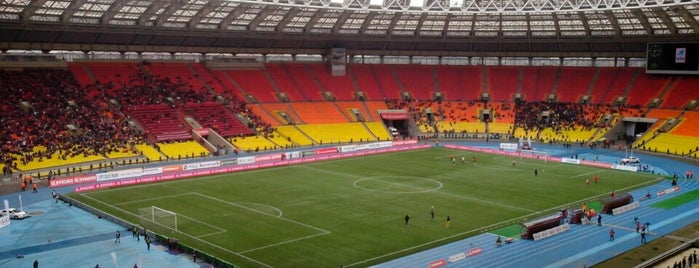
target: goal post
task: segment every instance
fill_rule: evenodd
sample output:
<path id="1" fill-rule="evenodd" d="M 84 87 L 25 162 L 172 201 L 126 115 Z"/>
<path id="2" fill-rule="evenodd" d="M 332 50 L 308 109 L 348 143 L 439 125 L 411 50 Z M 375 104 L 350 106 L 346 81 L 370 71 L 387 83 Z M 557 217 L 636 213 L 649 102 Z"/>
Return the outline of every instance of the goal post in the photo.
<path id="1" fill-rule="evenodd" d="M 544 160 L 544 162 L 548 162 L 548 157 L 549 159 L 548 153 L 543 151 L 525 150 L 521 150 L 520 153 L 520 159 L 524 158 L 535 159 Z"/>
<path id="2" fill-rule="evenodd" d="M 150 206 L 152 207 L 139 208 L 139 214 L 142 220 L 145 220 L 173 230 L 178 231 L 177 213 L 157 207 L 158 206 Z"/>

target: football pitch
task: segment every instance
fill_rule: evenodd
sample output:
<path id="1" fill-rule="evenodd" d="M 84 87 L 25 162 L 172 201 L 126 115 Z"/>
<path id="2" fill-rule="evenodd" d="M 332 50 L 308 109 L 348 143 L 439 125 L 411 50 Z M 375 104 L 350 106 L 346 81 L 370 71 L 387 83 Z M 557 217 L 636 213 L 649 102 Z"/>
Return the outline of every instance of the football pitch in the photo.
<path id="1" fill-rule="evenodd" d="M 127 221 L 139 224 L 165 236 L 175 237 L 178 241 L 241 267 L 364 267 L 488 231 L 504 228 L 567 208 L 571 208 L 608 196 L 612 190 L 621 193 L 655 182 L 659 177 L 648 174 L 621 171 L 440 148 L 425 149 L 256 170 L 183 180 L 71 194 L 73 198 Z M 177 224 L 169 216 L 151 223 L 142 213 L 153 206 L 176 213 Z M 599 182 L 595 184 L 591 178 L 599 176 Z M 447 216 L 451 219 L 448 229 L 446 224 Z M 405 224 L 405 215 L 409 215 L 409 223 Z M 589 186 L 584 182 L 588 179 L 592 182 Z"/>

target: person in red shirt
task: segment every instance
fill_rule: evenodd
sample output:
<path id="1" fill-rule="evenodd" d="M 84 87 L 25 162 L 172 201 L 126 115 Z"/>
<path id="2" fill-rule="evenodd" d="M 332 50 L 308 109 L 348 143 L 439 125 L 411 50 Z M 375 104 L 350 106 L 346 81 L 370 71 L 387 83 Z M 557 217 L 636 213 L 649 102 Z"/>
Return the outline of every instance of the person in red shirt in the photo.
<path id="1" fill-rule="evenodd" d="M 614 235 L 615 233 L 613 229 L 610 229 L 609 234 L 609 241 L 614 241 Z"/>

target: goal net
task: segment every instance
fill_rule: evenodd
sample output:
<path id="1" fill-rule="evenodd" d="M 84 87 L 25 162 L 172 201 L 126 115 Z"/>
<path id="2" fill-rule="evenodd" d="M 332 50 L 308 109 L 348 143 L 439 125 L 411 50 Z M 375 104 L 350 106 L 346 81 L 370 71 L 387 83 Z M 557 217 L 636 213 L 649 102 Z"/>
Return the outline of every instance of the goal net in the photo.
<path id="1" fill-rule="evenodd" d="M 530 150 L 521 150 L 520 157 L 521 158 L 527 158 L 534 159 L 543 160 L 547 163 L 549 157 L 547 152 Z"/>
<path id="2" fill-rule="evenodd" d="M 152 207 L 139 208 L 139 214 L 142 219 L 170 229 L 176 231 L 178 230 L 177 221 L 177 213 L 160 208 L 155 206 L 150 206 Z"/>

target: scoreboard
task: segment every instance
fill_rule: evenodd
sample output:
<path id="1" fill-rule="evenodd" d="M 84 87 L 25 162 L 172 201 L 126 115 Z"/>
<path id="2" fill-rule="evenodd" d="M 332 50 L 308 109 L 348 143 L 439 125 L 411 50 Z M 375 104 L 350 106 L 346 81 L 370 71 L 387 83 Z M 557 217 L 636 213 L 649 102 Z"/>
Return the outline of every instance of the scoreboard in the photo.
<path id="1" fill-rule="evenodd" d="M 699 43 L 647 43 L 646 68 L 646 73 L 653 74 L 690 74 L 699 75 Z"/>

